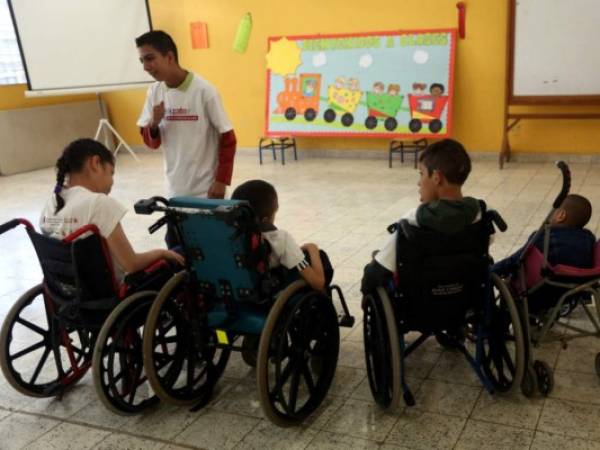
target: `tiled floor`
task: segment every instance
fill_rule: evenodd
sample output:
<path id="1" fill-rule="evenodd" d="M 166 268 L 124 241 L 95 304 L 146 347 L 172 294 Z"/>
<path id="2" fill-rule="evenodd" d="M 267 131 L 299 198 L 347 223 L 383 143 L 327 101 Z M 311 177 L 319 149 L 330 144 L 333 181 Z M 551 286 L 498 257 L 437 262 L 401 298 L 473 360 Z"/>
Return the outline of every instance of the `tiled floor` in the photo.
<path id="1" fill-rule="evenodd" d="M 121 417 L 106 411 L 95 397 L 89 375 L 61 400 L 24 397 L 0 379 L 0 449 L 138 449 L 175 450 L 185 448 L 220 449 L 275 448 L 298 449 L 497 449 L 600 449 L 600 381 L 593 370 L 593 358 L 600 349 L 600 341 L 591 339 L 572 343 L 566 351 L 558 345 L 545 346 L 540 353 L 555 370 L 556 387 L 549 399 L 491 396 L 484 391 L 460 355 L 443 351 L 432 342 L 409 359 L 408 380 L 416 395 L 417 405 L 389 415 L 379 410 L 371 399 L 364 364 L 358 284 L 364 264 L 386 236 L 385 227 L 417 203 L 417 174 L 408 163 L 388 170 L 386 160 L 306 159 L 281 166 L 270 161 L 259 167 L 256 152 L 239 152 L 234 175 L 234 185 L 251 178 L 265 178 L 277 187 L 281 201 L 276 225 L 289 230 L 299 241 L 314 241 L 329 252 L 336 269 L 335 281 L 341 285 L 358 320 L 353 330 L 342 330 L 343 341 L 335 382 L 322 408 L 301 427 L 280 430 L 262 418 L 253 373 L 237 356 L 230 362 L 213 401 L 199 413 L 163 405 L 142 417 Z M 482 198 L 501 212 L 509 225 L 508 233 L 497 236 L 491 250 L 500 258 L 516 248 L 543 219 L 559 186 L 559 173 L 550 163 L 514 163 L 499 171 L 495 161 L 475 161 L 472 174 L 465 187 L 465 193 Z M 125 155 L 119 158 L 113 195 L 131 208 L 123 224 L 137 250 L 162 245 L 162 236 L 148 236 L 146 229 L 154 218 L 134 215 L 131 204 L 139 198 L 163 193 L 161 155 L 143 153 L 141 165 Z M 40 270 L 23 229 L 0 236 L 0 319 L 20 294 L 40 280 Z M 54 183 L 52 170 L 48 169 L 0 178 L 0 223 L 17 216 L 35 220 Z M 589 197 L 600 212 L 600 179 L 597 165 L 572 164 L 573 190 Z M 600 214 L 596 212 L 589 227 L 598 234 Z"/>

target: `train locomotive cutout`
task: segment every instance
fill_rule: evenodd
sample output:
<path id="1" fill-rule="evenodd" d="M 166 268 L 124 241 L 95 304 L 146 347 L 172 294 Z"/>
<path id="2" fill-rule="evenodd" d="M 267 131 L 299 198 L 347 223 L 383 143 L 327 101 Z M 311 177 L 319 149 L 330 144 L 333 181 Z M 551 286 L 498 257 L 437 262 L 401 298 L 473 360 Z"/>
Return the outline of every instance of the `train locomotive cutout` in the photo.
<path id="1" fill-rule="evenodd" d="M 267 86 L 266 136 L 276 136 L 284 134 L 324 136 L 420 137 L 427 136 L 444 137 L 450 135 L 455 37 L 455 30 L 434 30 L 319 36 L 303 36 L 269 39 Z"/>

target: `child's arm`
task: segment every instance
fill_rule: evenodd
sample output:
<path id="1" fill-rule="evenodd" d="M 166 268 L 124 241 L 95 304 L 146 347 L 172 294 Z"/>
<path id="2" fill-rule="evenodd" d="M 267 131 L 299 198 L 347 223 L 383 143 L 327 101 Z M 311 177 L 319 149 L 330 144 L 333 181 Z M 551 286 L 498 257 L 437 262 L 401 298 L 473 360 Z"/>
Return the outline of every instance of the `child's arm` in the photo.
<path id="1" fill-rule="evenodd" d="M 128 273 L 136 272 L 145 268 L 155 261 L 162 258 L 174 261 L 185 266 L 185 261 L 182 255 L 172 251 L 164 249 L 157 249 L 140 253 L 135 252 L 126 236 L 120 222 L 106 240 L 111 253 L 123 269 Z"/>
<path id="2" fill-rule="evenodd" d="M 314 289 L 319 290 L 323 290 L 325 286 L 325 276 L 318 248 L 315 244 L 309 243 L 300 247 L 308 253 L 310 260 L 310 265 L 299 271 L 300 274 L 305 281 Z"/>

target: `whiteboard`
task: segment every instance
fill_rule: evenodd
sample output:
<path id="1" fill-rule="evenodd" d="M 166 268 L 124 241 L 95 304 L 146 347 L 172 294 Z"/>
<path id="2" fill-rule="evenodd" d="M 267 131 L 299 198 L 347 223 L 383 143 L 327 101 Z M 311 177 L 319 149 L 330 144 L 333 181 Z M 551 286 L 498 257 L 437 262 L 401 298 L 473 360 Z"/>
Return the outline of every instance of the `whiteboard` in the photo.
<path id="1" fill-rule="evenodd" d="M 512 96 L 600 96 L 600 0 L 510 0 L 515 2 L 514 9 Z"/>
<path id="2" fill-rule="evenodd" d="M 146 0 L 8 0 L 26 72 L 29 90 L 39 94 L 51 94 L 95 92 L 142 85 L 153 81 L 142 69 L 134 39 L 151 29 L 150 15 Z"/>

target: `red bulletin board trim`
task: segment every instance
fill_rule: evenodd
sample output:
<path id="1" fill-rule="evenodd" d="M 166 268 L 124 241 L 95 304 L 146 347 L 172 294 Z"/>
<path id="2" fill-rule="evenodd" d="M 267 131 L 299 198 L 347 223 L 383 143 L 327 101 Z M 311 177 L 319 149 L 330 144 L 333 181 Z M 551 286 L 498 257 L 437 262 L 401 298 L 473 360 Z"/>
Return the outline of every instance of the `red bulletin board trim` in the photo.
<path id="1" fill-rule="evenodd" d="M 326 131 L 304 132 L 268 131 L 269 117 L 270 70 L 267 68 L 266 75 L 265 116 L 264 136 L 270 137 L 291 136 L 332 137 L 351 137 L 384 138 L 412 137 L 419 138 L 444 138 L 449 137 L 452 129 L 452 115 L 454 95 L 454 75 L 457 32 L 457 28 L 442 28 L 436 29 L 396 30 L 385 31 L 329 34 L 296 35 L 286 36 L 270 36 L 267 40 L 268 45 L 267 50 L 267 54 L 270 49 L 271 41 L 277 41 L 285 37 L 289 40 L 296 40 L 342 38 L 374 36 L 396 36 L 408 34 L 439 33 L 449 33 L 451 37 L 450 57 L 447 114 L 446 133 L 442 134 L 423 134 L 395 133 L 389 132 L 385 133 L 341 132 L 330 132 Z"/>

